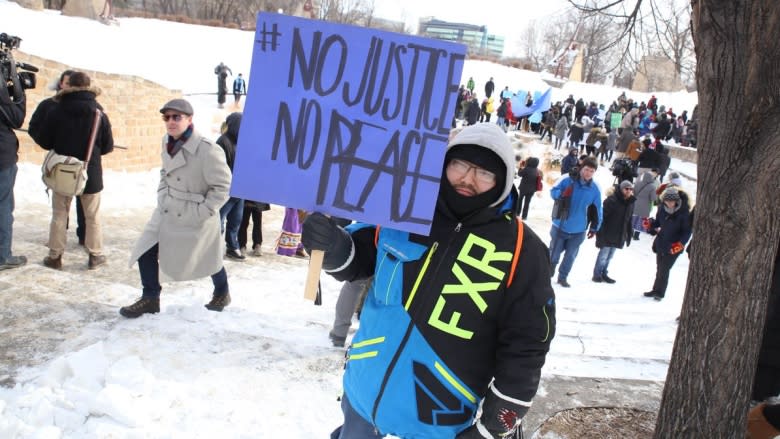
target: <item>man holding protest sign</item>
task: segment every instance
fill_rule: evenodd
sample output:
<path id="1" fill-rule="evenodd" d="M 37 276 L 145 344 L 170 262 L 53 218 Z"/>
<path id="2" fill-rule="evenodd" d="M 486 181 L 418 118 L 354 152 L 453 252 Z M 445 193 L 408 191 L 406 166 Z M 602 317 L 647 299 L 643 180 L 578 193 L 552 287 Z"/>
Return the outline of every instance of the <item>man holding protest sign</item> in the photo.
<path id="1" fill-rule="evenodd" d="M 337 279 L 350 281 L 375 276 L 361 315 L 361 325 L 350 346 L 344 379 L 343 424 L 332 434 L 331 438 L 379 438 L 386 434 L 407 437 L 499 438 L 512 434 L 531 405 L 555 328 L 554 294 L 549 279 L 549 255 L 544 243 L 512 214 L 517 196 L 513 186 L 514 153 L 506 135 L 497 125 L 487 123 L 466 127 L 451 140 L 447 148 L 432 225 L 428 236 L 358 223 L 342 229 L 330 218 L 315 212 L 303 224 L 302 241 L 307 250 L 324 250 L 323 269 Z M 473 423 L 481 400 L 482 416 Z"/>

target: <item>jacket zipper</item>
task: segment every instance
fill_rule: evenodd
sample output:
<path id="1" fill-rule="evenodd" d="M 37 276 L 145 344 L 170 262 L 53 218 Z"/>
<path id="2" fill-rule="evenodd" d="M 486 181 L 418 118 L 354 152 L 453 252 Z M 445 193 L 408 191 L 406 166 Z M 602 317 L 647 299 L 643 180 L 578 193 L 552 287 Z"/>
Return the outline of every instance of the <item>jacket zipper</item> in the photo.
<path id="1" fill-rule="evenodd" d="M 388 366 L 387 370 L 384 376 L 372 410 L 371 418 L 375 433 L 379 433 L 376 423 L 376 419 L 379 405 L 390 377 L 399 358 L 410 336 L 415 322 L 410 314 L 410 322 L 402 339 Z M 431 247 L 421 269 L 421 272 L 414 285 L 419 285 L 421 282 L 429 263 L 438 247 L 438 241 L 435 241 Z M 456 233 L 460 232 L 463 224 L 459 222 L 454 229 Z M 434 271 L 435 274 L 439 269 L 444 258 L 442 258 Z M 408 314 L 408 308 L 411 304 L 411 295 L 405 308 Z"/>

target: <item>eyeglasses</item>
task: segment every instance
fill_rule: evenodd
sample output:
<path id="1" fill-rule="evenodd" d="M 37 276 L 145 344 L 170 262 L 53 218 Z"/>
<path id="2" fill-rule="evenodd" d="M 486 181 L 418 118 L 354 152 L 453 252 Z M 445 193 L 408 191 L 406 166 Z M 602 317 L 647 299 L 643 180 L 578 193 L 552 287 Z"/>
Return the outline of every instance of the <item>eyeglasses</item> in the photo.
<path id="1" fill-rule="evenodd" d="M 448 163 L 448 168 L 459 177 L 465 176 L 471 169 L 475 169 L 475 174 L 477 181 L 484 183 L 496 183 L 496 175 L 492 172 L 486 170 L 471 163 L 457 159 L 453 159 Z"/>
<path id="2" fill-rule="evenodd" d="M 184 117 L 184 115 L 180 114 L 164 114 L 166 115 L 162 115 L 162 119 L 166 122 L 167 122 L 171 119 L 176 122 L 177 122 L 181 121 Z"/>

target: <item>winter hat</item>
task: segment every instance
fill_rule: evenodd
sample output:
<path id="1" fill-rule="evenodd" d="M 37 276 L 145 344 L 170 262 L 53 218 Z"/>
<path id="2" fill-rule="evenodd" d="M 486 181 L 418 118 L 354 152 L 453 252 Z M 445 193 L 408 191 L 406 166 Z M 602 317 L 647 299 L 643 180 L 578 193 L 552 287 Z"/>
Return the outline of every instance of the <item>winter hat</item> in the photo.
<path id="1" fill-rule="evenodd" d="M 465 145 L 457 145 L 451 148 L 447 153 L 445 159 L 445 163 L 447 164 L 454 159 L 459 159 L 470 162 L 478 166 L 495 174 L 496 176 L 496 186 L 502 189 L 506 178 L 506 167 L 499 156 L 483 147 L 478 145 L 467 144 Z"/>
<path id="2" fill-rule="evenodd" d="M 620 183 L 619 187 L 621 191 L 627 188 L 629 188 L 633 189 L 634 187 L 634 186 L 632 182 L 628 180 L 625 180 Z"/>
<path id="3" fill-rule="evenodd" d="M 489 206 L 496 206 L 508 196 L 512 186 L 515 170 L 514 151 L 505 132 L 498 125 L 491 123 L 479 123 L 474 125 L 467 126 L 454 136 L 448 145 L 448 152 L 457 146 L 462 145 L 478 146 L 480 152 L 478 160 L 494 160 L 486 158 L 494 155 L 498 157 L 502 166 L 502 171 L 495 167 L 498 172 L 488 166 L 495 166 L 484 162 L 474 161 L 472 162 L 499 175 L 496 186 L 501 189 L 500 195 Z M 493 154 L 486 153 L 490 150 Z"/>
<path id="4" fill-rule="evenodd" d="M 663 201 L 673 201 L 677 202 L 681 201 L 681 198 L 677 189 L 673 188 L 667 188 L 662 197 Z"/>

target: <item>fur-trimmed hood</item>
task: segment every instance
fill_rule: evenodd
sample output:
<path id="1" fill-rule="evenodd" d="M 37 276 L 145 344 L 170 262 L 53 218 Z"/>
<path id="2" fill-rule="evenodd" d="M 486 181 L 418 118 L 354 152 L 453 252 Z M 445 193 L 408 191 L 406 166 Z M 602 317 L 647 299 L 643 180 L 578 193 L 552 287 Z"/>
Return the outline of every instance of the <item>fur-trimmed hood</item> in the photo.
<path id="1" fill-rule="evenodd" d="M 80 92 L 84 91 L 93 93 L 95 97 L 99 96 L 102 92 L 100 88 L 92 86 L 87 87 L 73 87 L 65 89 L 58 91 L 54 98 L 55 101 L 60 101 L 63 96 L 73 93 Z"/>

